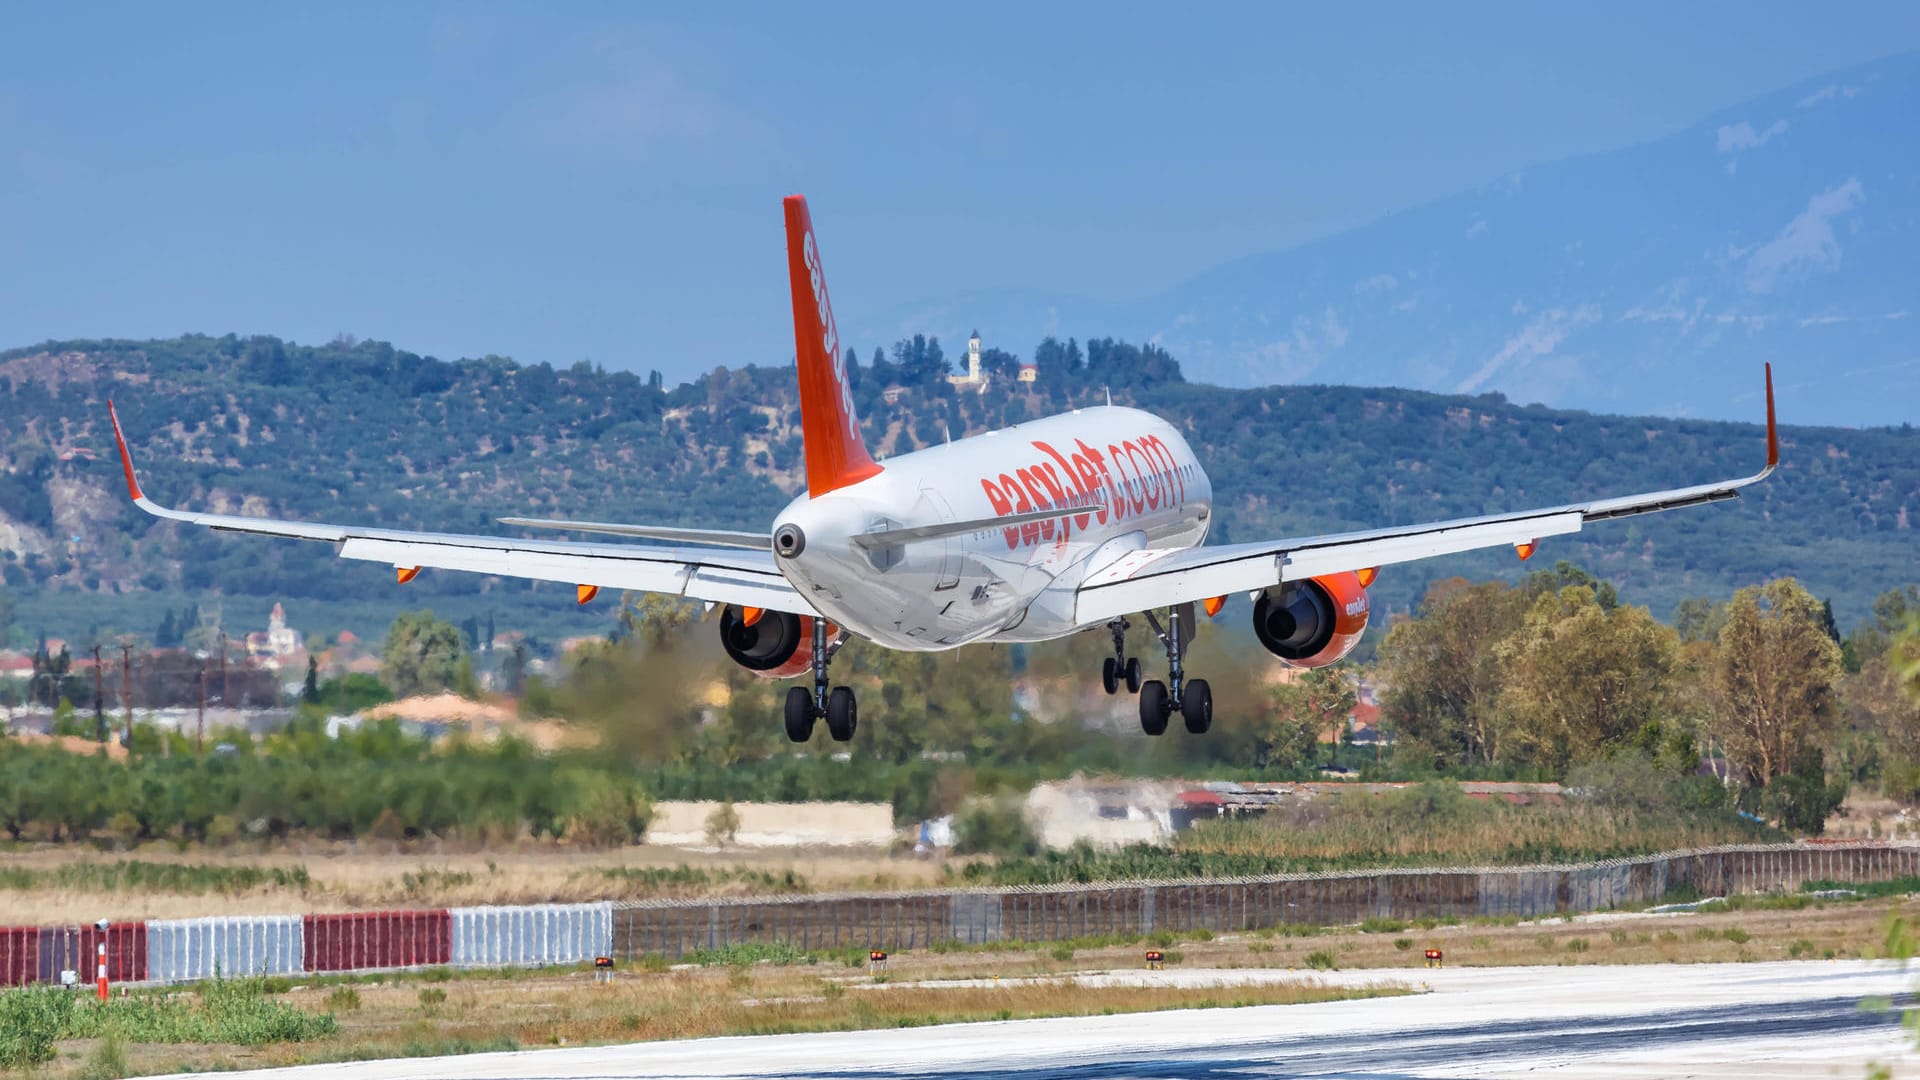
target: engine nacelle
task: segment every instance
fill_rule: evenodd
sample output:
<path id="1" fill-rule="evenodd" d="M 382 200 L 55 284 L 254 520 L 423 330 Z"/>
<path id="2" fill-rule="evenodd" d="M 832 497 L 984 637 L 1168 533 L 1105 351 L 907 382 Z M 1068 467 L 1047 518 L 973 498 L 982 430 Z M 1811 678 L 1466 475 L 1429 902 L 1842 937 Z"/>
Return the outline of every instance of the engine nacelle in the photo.
<path id="1" fill-rule="evenodd" d="M 1368 623 L 1369 598 L 1356 573 L 1346 572 L 1284 583 L 1264 591 L 1254 604 L 1253 629 L 1264 648 L 1290 666 L 1300 668 L 1318 668 L 1338 662 L 1356 647 Z"/>
<path id="2" fill-rule="evenodd" d="M 810 669 L 813 617 L 765 609 L 750 625 L 744 609 L 729 604 L 722 611 L 719 622 L 721 642 L 728 656 L 741 666 L 764 678 L 784 678 L 800 674 Z"/>

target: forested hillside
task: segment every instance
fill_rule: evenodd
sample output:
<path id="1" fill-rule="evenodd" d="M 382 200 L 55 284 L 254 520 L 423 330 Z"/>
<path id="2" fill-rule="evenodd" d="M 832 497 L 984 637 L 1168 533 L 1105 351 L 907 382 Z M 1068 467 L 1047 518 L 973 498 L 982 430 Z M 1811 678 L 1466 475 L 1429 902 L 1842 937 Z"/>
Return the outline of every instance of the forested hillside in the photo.
<path id="1" fill-rule="evenodd" d="M 14 635 L 152 634 L 164 607 L 193 600 L 251 612 L 283 599 L 302 627 L 377 634 L 400 608 L 429 604 L 457 618 L 484 609 L 546 633 L 591 632 L 606 625 L 605 611 L 571 612 L 571 590 L 434 572 L 399 590 L 385 568 L 336 561 L 330 546 L 231 536 L 151 521 L 125 501 L 104 404 L 115 398 L 151 495 L 172 506 L 487 533 L 506 514 L 760 528 L 799 487 L 801 455 L 792 369 L 721 369 L 676 389 L 634 374 L 488 358 L 446 362 L 351 338 L 312 348 L 264 338 L 192 336 L 162 341 L 64 341 L 0 354 L 0 560 Z M 1498 395 L 1459 397 L 1386 389 L 1293 386 L 1238 390 L 1186 384 L 1169 355 L 1108 340 L 1040 346 L 1038 383 L 1013 382 L 1020 358 L 989 349 L 986 366 L 1000 375 L 984 394 L 946 383 L 951 366 L 936 342 L 914 339 L 859 359 L 854 386 L 870 443 L 882 456 L 1105 397 L 1158 411 L 1180 424 L 1208 467 L 1221 506 L 1213 542 L 1452 517 L 1740 475 L 1759 467 L 1764 442 L 1758 425 L 1602 416 L 1510 405 Z M 1782 472 L 1737 504 L 1598 526 L 1543 551 L 1590 567 L 1665 619 L 1678 601 L 1792 573 L 1833 603 L 1843 625 L 1860 620 L 1884 586 L 1913 579 L 1920 534 L 1920 435 L 1910 428 L 1861 430 L 1794 427 L 1794 399 L 1784 394 Z M 1403 610 L 1437 577 L 1518 574 L 1512 555 L 1499 552 L 1388 569 L 1375 587 L 1377 603 Z M 1749 411 L 1762 413 L 1756 364 Z"/>

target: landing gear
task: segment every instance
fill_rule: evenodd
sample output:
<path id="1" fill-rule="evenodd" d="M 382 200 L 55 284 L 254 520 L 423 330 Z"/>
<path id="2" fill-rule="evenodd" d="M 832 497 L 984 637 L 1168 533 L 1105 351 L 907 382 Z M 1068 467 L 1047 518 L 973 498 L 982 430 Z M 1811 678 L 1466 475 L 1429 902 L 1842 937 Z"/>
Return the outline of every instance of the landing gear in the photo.
<path id="1" fill-rule="evenodd" d="M 1195 608 L 1192 602 L 1169 608 L 1166 626 L 1162 626 L 1151 611 L 1145 613 L 1148 622 L 1166 649 L 1169 672 L 1167 685 L 1155 680 L 1144 683 L 1140 688 L 1140 714 L 1143 731 L 1152 737 L 1163 734 L 1173 713 L 1179 710 L 1189 733 L 1201 734 L 1209 730 L 1212 720 L 1212 704 L 1210 687 L 1204 679 L 1185 680 L 1184 655 L 1190 639 L 1195 618 Z"/>
<path id="2" fill-rule="evenodd" d="M 1102 683 L 1104 691 L 1110 695 L 1116 693 L 1120 684 L 1124 682 L 1129 693 L 1139 693 L 1142 688 L 1142 672 L 1138 659 L 1125 656 L 1125 633 L 1130 625 L 1125 618 L 1112 620 L 1108 625 L 1113 641 L 1115 655 L 1102 661 Z"/>
<path id="3" fill-rule="evenodd" d="M 829 733 L 835 741 L 846 742 L 852 738 L 857 727 L 857 706 L 854 691 L 846 686 L 834 687 L 829 696 L 826 711 L 826 722 Z"/>
<path id="4" fill-rule="evenodd" d="M 829 642 L 826 620 L 816 617 L 812 620 L 813 638 L 811 645 L 814 685 L 811 691 L 801 685 L 789 688 L 784 713 L 786 735 L 795 743 L 804 743 L 810 739 L 817 720 L 824 718 L 833 740 L 844 742 L 852 738 L 857 726 L 857 707 L 854 690 L 844 686 L 832 688 L 829 694 L 827 670 L 830 660 L 846 639 L 845 632 Z"/>
<path id="5" fill-rule="evenodd" d="M 812 695 L 805 687 L 795 686 L 789 689 L 785 704 L 785 728 L 788 738 L 795 743 L 804 743 L 810 739 L 815 723 L 814 703 Z"/>

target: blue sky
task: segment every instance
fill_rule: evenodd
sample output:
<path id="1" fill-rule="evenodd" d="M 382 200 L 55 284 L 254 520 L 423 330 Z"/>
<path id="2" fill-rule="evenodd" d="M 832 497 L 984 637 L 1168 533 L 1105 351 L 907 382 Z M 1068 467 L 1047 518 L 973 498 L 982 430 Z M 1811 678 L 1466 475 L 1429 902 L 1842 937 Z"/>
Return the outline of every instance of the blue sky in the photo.
<path id="1" fill-rule="evenodd" d="M 0 348 L 53 338 L 243 332 L 318 341 L 344 331 L 447 357 L 494 353 L 564 365 L 583 358 L 681 379 L 718 364 L 784 363 L 791 353 L 778 197 L 794 190 L 810 195 L 840 322 L 968 288 L 1038 287 L 1113 299 L 1149 296 L 1222 261 L 1322 236 L 1537 163 L 1652 139 L 1744 98 L 1882 55 L 1920 48 L 1920 4 L 1699 4 L 1326 6 L 1211 4 L 1171 20 L 1164 5 L 747 5 L 676 9 L 630 5 L 14 5 L 0 8 Z"/>

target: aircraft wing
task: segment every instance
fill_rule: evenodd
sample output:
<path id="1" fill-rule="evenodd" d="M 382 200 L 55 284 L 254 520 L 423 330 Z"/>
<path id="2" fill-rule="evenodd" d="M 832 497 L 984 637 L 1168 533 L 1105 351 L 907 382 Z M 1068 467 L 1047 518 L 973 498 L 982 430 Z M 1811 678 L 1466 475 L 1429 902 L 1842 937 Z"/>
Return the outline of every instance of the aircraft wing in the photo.
<path id="1" fill-rule="evenodd" d="M 814 611 L 776 568 L 770 550 L 751 551 L 714 547 L 669 547 L 552 541 L 367 528 L 182 511 L 159 506 L 141 492 L 119 421 L 108 403 L 130 494 L 137 507 L 154 516 L 221 530 L 337 543 L 340 557 L 390 563 L 404 581 L 426 567 L 573 584 L 587 597 L 589 588 L 608 587 L 683 596 L 698 600 L 806 614 Z"/>
<path id="2" fill-rule="evenodd" d="M 1266 588 L 1288 581 L 1341 572 L 1370 570 L 1386 565 L 1482 548 L 1512 545 L 1528 554 L 1540 538 L 1577 532 L 1588 523 L 1739 498 L 1739 489 L 1766 479 L 1778 464 L 1778 441 L 1769 364 L 1766 373 L 1767 461 L 1760 473 L 1734 480 L 1520 512 L 1338 534 L 1196 548 L 1139 550 L 1090 575 L 1076 593 L 1076 620 L 1084 626 L 1151 609 Z"/>

